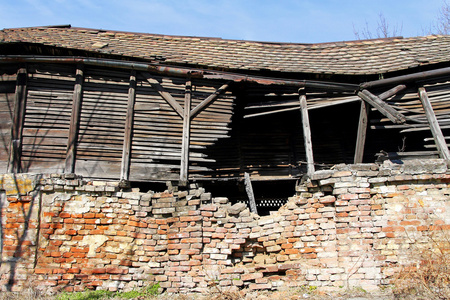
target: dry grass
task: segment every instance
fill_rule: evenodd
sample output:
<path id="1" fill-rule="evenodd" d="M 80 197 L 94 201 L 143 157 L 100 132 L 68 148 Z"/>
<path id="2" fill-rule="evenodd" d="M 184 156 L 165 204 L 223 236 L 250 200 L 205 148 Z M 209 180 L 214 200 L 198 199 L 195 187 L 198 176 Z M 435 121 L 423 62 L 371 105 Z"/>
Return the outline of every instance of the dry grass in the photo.
<path id="1" fill-rule="evenodd" d="M 439 230 L 427 236 L 429 247 L 418 247 L 416 244 L 411 252 L 411 258 L 415 258 L 416 264 L 403 267 L 394 283 L 394 293 L 397 299 L 450 299 L 450 235 L 447 231 Z M 414 295 L 415 298 L 410 298 Z"/>

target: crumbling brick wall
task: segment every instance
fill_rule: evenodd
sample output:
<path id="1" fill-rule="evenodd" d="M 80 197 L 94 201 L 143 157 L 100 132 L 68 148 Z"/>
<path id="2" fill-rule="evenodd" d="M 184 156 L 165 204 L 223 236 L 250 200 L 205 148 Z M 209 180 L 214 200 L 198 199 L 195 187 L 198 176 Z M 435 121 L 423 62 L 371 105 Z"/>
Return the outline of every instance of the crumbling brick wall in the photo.
<path id="1" fill-rule="evenodd" d="M 89 288 L 116 290 L 126 290 L 158 282 L 167 292 L 206 292 L 214 285 L 223 290 L 247 288 L 254 290 L 275 289 L 284 286 L 312 285 L 332 289 L 348 286 L 360 286 L 370 289 L 389 282 L 402 265 L 412 262 L 411 249 L 419 244 L 427 247 L 430 242 L 426 237 L 434 232 L 450 230 L 450 175 L 445 162 L 441 160 L 426 160 L 394 164 L 388 161 L 383 164 L 336 165 L 332 170 L 317 171 L 313 176 L 298 183 L 295 195 L 273 215 L 261 217 L 251 213 L 246 205 L 239 203 L 232 205 L 227 198 L 212 196 L 196 184 L 191 184 L 186 191 L 170 185 L 167 191 L 142 193 L 138 189 L 120 190 L 117 182 L 89 181 L 69 175 L 2 174 L 0 183 L 2 235 L 1 245 L 2 259 L 0 284 L 3 290 L 21 290 L 29 284 L 50 292 L 65 291 L 79 291 Z"/>

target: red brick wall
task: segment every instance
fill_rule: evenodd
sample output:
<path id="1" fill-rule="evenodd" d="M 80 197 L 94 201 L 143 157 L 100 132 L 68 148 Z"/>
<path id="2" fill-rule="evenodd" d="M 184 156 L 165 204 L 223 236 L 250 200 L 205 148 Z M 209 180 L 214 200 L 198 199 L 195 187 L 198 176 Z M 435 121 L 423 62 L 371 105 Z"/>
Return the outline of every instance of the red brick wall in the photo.
<path id="1" fill-rule="evenodd" d="M 430 245 L 430 234 L 446 232 L 450 229 L 450 176 L 445 163 L 439 159 L 398 165 L 387 162 L 383 164 L 339 165 L 332 170 L 318 171 L 309 179 L 299 184 L 295 195 L 277 212 L 269 216 L 259 217 L 240 204 L 231 205 L 226 198 L 215 198 L 193 183 L 187 191 L 179 191 L 175 188 L 161 193 L 142 193 L 137 190 L 120 191 L 116 182 L 86 181 L 80 178 L 66 178 L 62 175 L 45 176 L 29 175 L 2 175 L 1 180 L 2 254 L 1 279 L 0 283 L 3 290 L 19 290 L 31 284 L 52 293 L 60 290 L 80 291 L 90 287 L 113 290 L 133 288 L 157 282 L 169 292 L 206 291 L 216 284 L 222 289 L 275 289 L 282 286 L 299 286 L 307 284 L 332 289 L 347 286 L 361 286 L 368 289 L 389 283 L 401 266 L 415 261 L 411 254 L 415 247 Z"/>

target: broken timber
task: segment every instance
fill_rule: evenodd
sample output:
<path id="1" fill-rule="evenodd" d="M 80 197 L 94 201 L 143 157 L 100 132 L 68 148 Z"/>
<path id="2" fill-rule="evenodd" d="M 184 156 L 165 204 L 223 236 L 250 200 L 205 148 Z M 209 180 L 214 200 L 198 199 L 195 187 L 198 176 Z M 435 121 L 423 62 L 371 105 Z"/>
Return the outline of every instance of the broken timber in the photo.
<path id="1" fill-rule="evenodd" d="M 244 174 L 245 189 L 247 193 L 249 200 L 250 211 L 256 214 L 258 213 L 257 210 L 256 203 L 252 186 L 251 180 L 249 175 L 246 171 Z"/>
<path id="2" fill-rule="evenodd" d="M 374 107 L 381 113 L 388 118 L 394 123 L 401 124 L 405 122 L 406 118 L 392 107 L 381 99 L 375 95 L 374 95 L 367 90 L 363 90 L 359 92 L 358 91 L 358 96 L 365 101 Z"/>
<path id="3" fill-rule="evenodd" d="M 426 91 L 424 87 L 420 87 L 418 91 L 420 100 L 421 100 L 424 110 L 430 126 L 430 129 L 434 138 L 437 148 L 440 154 L 441 158 L 448 160 L 450 160 L 450 153 L 446 143 L 445 138 L 442 132 L 440 127 L 433 109 L 430 102 Z"/>

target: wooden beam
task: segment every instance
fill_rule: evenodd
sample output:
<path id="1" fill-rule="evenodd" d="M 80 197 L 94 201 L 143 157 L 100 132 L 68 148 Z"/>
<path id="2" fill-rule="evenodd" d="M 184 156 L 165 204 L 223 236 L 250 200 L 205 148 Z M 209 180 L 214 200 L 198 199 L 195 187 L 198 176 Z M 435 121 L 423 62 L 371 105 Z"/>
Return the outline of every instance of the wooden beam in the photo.
<path id="1" fill-rule="evenodd" d="M 72 111 L 69 130 L 68 142 L 66 154 L 65 165 L 65 173 L 74 173 L 75 171 L 76 151 L 78 140 L 79 122 L 81 113 L 82 99 L 82 84 L 84 79 L 83 64 L 78 64 L 76 72 L 76 76 L 74 90 L 72 98 Z"/>
<path id="2" fill-rule="evenodd" d="M 380 100 L 385 100 L 403 90 L 406 89 L 406 85 L 399 85 L 383 93 L 378 95 L 378 98 L 382 99 Z"/>
<path id="3" fill-rule="evenodd" d="M 13 123 L 12 121 L 11 135 L 10 154 L 8 168 L 8 173 L 17 173 L 21 172 L 21 162 L 22 140 L 22 135 L 26 109 L 27 91 L 27 77 L 28 77 L 26 68 L 19 68 L 16 81 L 15 97 L 14 108 Z"/>
<path id="4" fill-rule="evenodd" d="M 393 122 L 398 124 L 405 123 L 406 119 L 402 114 L 395 110 L 395 109 L 378 97 L 366 90 L 365 90 L 358 92 L 358 96 L 363 100 L 365 101 L 374 107 Z"/>
<path id="5" fill-rule="evenodd" d="M 163 99 L 165 99 L 168 104 L 176 111 L 181 118 L 183 118 L 184 114 L 183 108 L 179 105 L 177 101 L 170 95 L 170 93 L 165 90 L 159 82 L 155 79 L 150 74 L 146 72 L 141 73 L 157 92 L 161 95 Z"/>
<path id="6" fill-rule="evenodd" d="M 182 144 L 181 155 L 181 159 L 180 180 L 180 186 L 186 186 L 188 179 L 189 154 L 190 129 L 190 111 L 192 88 L 192 84 L 190 78 L 186 83 L 185 99 L 184 104 L 183 124 Z"/>
<path id="7" fill-rule="evenodd" d="M 214 93 L 210 95 L 204 100 L 195 107 L 190 113 L 190 117 L 191 119 L 195 117 L 195 115 L 199 113 L 199 112 L 227 90 L 229 86 L 229 83 L 226 83 L 216 90 Z"/>
<path id="8" fill-rule="evenodd" d="M 311 136 L 311 132 L 308 113 L 306 97 L 305 91 L 301 89 L 299 92 L 300 96 L 299 98 L 300 102 L 300 106 L 302 121 L 303 128 L 304 142 L 306 154 L 307 162 L 307 173 L 310 177 L 315 172 L 312 143 Z"/>
<path id="9" fill-rule="evenodd" d="M 258 214 L 257 210 L 256 203 L 252 186 L 251 180 L 249 175 L 246 171 L 244 174 L 244 177 L 245 189 L 249 199 L 249 204 L 251 212 Z"/>
<path id="10" fill-rule="evenodd" d="M 355 150 L 354 163 L 362 163 L 363 159 L 366 136 L 368 121 L 368 112 L 367 105 L 365 101 L 361 101 L 361 105 L 359 121 L 357 136 L 357 138 Z"/>
<path id="11" fill-rule="evenodd" d="M 133 128 L 134 114 L 134 110 L 136 91 L 136 71 L 132 69 L 130 76 L 130 80 L 128 94 L 127 111 L 125 124 L 125 128 L 123 148 L 121 166 L 120 181 L 129 181 L 129 175 L 131 155 L 132 138 Z"/>
<path id="12" fill-rule="evenodd" d="M 440 127 L 433 109 L 430 102 L 426 91 L 424 87 L 420 87 L 418 90 L 419 97 L 422 103 L 432 134 L 441 157 L 446 160 L 450 160 L 450 153 L 448 148 L 443 134 Z"/>

